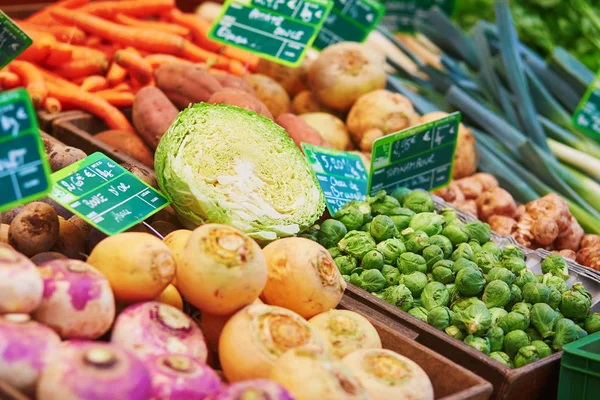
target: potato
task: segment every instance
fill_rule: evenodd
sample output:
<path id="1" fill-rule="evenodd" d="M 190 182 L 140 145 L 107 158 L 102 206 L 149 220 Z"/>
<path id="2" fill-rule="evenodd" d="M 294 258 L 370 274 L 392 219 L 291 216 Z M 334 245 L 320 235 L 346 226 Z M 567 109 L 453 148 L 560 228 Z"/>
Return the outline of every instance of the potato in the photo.
<path id="1" fill-rule="evenodd" d="M 270 61 L 261 58 L 257 67 L 257 73 L 268 76 L 274 80 L 285 89 L 290 96 L 294 96 L 307 88 L 308 72 L 312 63 L 308 58 L 305 58 L 299 67 L 294 68 Z"/>
<path id="2" fill-rule="evenodd" d="M 349 109 L 360 96 L 385 87 L 386 82 L 385 65 L 385 58 L 384 54 L 365 45 L 357 43 L 346 42 L 332 45 L 326 48 L 312 65 L 309 72 L 309 84 L 317 99 L 323 104 L 336 110 L 344 111 Z"/>
<path id="3" fill-rule="evenodd" d="M 59 216 L 59 237 L 55 244 L 51 250 L 65 255 L 71 259 L 84 259 L 86 248 L 86 238 L 75 224 Z"/>
<path id="4" fill-rule="evenodd" d="M 150 186 L 158 190 L 158 187 L 155 175 L 148 169 L 128 163 L 122 163 L 121 166 L 141 180 Z"/>
<path id="5" fill-rule="evenodd" d="M 58 217 L 54 209 L 47 204 L 40 202 L 32 202 L 24 207 L 22 211 L 11 222 L 8 235 L 9 243 L 18 251 L 29 257 L 39 253 L 47 251 L 51 249 L 57 241 L 59 234 L 59 224 Z"/>
<path id="6" fill-rule="evenodd" d="M 186 108 L 191 103 L 206 102 L 213 94 L 222 88 L 220 83 L 203 67 L 194 64 L 176 63 L 170 63 L 160 66 L 154 73 L 157 87 L 180 109 Z"/>
<path id="7" fill-rule="evenodd" d="M 31 256 L 31 261 L 37 266 L 39 266 L 47 262 L 55 260 L 63 259 L 67 259 L 68 257 L 63 254 L 60 253 L 55 251 L 48 251 L 50 252 L 45 252 L 39 253 L 32 257 Z"/>
<path id="8" fill-rule="evenodd" d="M 254 89 L 256 97 L 264 104 L 265 104 L 271 113 L 275 118 L 281 114 L 289 112 L 291 105 L 290 98 L 285 89 L 274 80 L 266 75 L 256 74 L 246 76 L 246 79 Z"/>
<path id="9" fill-rule="evenodd" d="M 333 148 L 340 150 L 349 150 L 353 148 L 350 136 L 343 122 L 338 118 L 332 115 L 321 112 L 316 113 L 310 113 L 302 114 L 300 118 L 319 133 L 323 139 L 330 143 Z"/>
<path id="10" fill-rule="evenodd" d="M 326 147 L 332 147 L 327 141 L 323 139 L 321 135 L 307 123 L 299 117 L 293 114 L 285 113 L 287 114 L 282 114 L 276 118 L 275 122 L 286 130 L 288 134 L 299 148 L 301 149 L 301 142 L 303 142 L 314 145 Z"/>
<path id="11" fill-rule="evenodd" d="M 139 136 L 132 132 L 117 130 L 107 130 L 94 135 L 95 138 L 107 144 L 112 147 L 118 152 L 122 153 L 138 161 L 148 167 L 153 168 L 154 162 L 153 154 Z"/>
<path id="12" fill-rule="evenodd" d="M 137 132 L 147 145 L 152 149 L 156 148 L 162 136 L 167 130 L 177 116 L 179 111 L 161 90 L 155 87 L 148 86 L 143 88 L 136 94 L 133 106 L 133 123 Z"/>
<path id="13" fill-rule="evenodd" d="M 211 104 L 227 104 L 231 105 L 261 114 L 268 118 L 273 119 L 273 117 L 267 106 L 254 96 L 244 91 L 239 89 L 225 88 L 215 93 L 207 102 Z"/>
<path id="14" fill-rule="evenodd" d="M 56 143 L 52 143 L 50 147 L 50 151 L 47 150 L 47 154 L 52 172 L 58 171 L 80 160 L 81 160 L 87 156 L 82 150 L 73 147 L 67 146 L 62 146 Z"/>
<path id="15" fill-rule="evenodd" d="M 297 94 L 293 99 L 291 107 L 292 107 L 292 112 L 299 115 L 301 114 L 317 112 L 329 112 L 332 110 L 325 106 L 318 101 L 311 91 L 306 90 Z"/>
<path id="16" fill-rule="evenodd" d="M 231 88 L 241 90 L 246 92 L 252 95 L 255 95 L 255 91 L 248 81 L 243 78 L 236 76 L 231 75 L 224 73 L 216 73 L 218 74 L 212 73 L 213 77 L 221 84 L 222 88 Z"/>

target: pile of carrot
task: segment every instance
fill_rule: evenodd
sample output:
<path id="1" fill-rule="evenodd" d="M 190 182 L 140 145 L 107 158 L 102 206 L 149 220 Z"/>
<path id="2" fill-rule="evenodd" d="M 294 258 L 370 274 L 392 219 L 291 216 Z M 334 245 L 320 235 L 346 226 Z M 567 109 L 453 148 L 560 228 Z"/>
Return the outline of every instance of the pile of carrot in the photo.
<path id="1" fill-rule="evenodd" d="M 154 86 L 154 70 L 164 64 L 174 62 L 201 63 L 211 70 L 241 75 L 256 68 L 258 58 L 244 51 L 216 43 L 208 38 L 209 24 L 194 14 L 183 13 L 175 7 L 175 0 L 132 0 L 112 1 L 62 0 L 47 7 L 22 20 L 14 20 L 33 40 L 33 44 L 23 53 L 0 71 L 0 85 L 4 90 L 25 86 L 35 107 L 54 113 L 69 109 L 82 109 L 103 118 L 111 129 L 133 131 L 132 127 L 118 108 L 131 106 L 138 90 L 145 86 Z"/>

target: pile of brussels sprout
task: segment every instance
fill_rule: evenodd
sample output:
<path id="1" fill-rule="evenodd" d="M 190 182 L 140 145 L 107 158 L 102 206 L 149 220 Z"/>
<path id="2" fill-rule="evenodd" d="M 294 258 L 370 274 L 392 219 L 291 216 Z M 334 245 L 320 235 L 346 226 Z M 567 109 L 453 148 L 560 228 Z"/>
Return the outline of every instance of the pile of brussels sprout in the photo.
<path id="1" fill-rule="evenodd" d="M 567 288 L 568 266 L 564 258 L 558 255 L 547 256 L 541 264 L 543 275 L 537 275 L 527 268 L 523 251 L 518 246 L 508 245 L 502 249 L 490 239 L 490 226 L 481 222 L 462 223 L 454 209 L 445 209 L 437 214 L 432 197 L 426 192 L 401 188 L 388 195 L 383 191 L 363 202 L 350 201 L 330 219 L 312 227 L 303 235 L 318 242 L 328 249 L 346 280 L 474 348 L 511 367 L 520 367 L 561 350 L 563 345 L 600 330 L 600 313 L 590 314 L 591 294 L 579 283 Z"/>

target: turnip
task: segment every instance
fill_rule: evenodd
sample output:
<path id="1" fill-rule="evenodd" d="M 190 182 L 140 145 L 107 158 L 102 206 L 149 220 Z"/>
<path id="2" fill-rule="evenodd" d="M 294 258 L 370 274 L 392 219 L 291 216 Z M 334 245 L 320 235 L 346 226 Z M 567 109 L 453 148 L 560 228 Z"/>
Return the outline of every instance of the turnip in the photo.
<path id="1" fill-rule="evenodd" d="M 28 258 L 14 250 L 11 246 L 0 243 L 0 314 L 5 313 L 29 313 L 38 307 L 42 299 L 43 287 L 43 281 L 36 266 Z"/>
<path id="2" fill-rule="evenodd" d="M 0 380 L 28 394 L 32 394 L 42 369 L 48 359 L 48 355 L 60 345 L 60 337 L 48 327 L 31 320 L 28 314 L 7 314 L 0 316 Z"/>
<path id="3" fill-rule="evenodd" d="M 148 400 L 151 395 L 151 379 L 148 371 L 141 361 L 131 354 L 115 345 L 107 343 L 84 341 L 71 341 L 63 344 L 53 355 L 52 359 L 42 371 L 37 391 L 37 400 L 95 400 L 108 399 L 131 400 Z"/>
<path id="4" fill-rule="evenodd" d="M 230 382 L 259 378 L 268 378 L 277 359 L 286 351 L 292 348 L 309 344 L 313 345 L 325 350 L 326 345 L 323 339 L 313 327 L 301 316 L 289 310 L 280 307 L 256 304 L 246 307 L 237 313 L 225 324 L 219 340 L 219 355 L 224 374 Z"/>
<path id="5" fill-rule="evenodd" d="M 415 400 L 432 400 L 434 396 L 433 388 L 429 378 L 422 368 L 413 361 L 392 351 L 383 349 L 362 349 L 347 355 L 342 361 L 354 374 L 369 394 L 373 400 L 381 400 L 409 398 Z"/>
<path id="6" fill-rule="evenodd" d="M 205 364 L 186 355 L 172 354 L 154 357 L 147 364 L 151 377 L 152 382 L 153 400 L 200 400 L 221 387 L 221 380 L 217 373 Z"/>
<path id="7" fill-rule="evenodd" d="M 295 400 L 295 398 L 290 395 L 288 391 L 276 382 L 266 379 L 255 379 L 235 383 L 222 388 L 208 396 L 205 400 L 232 400 L 251 399 L 286 400 Z"/>
<path id="8" fill-rule="evenodd" d="M 309 320 L 309 323 L 315 327 L 328 344 L 328 350 L 330 354 L 336 357 L 341 358 L 358 349 L 365 348 L 382 348 L 381 340 L 377 331 L 371 323 L 364 317 L 356 312 L 336 309 L 317 315 Z"/>
<path id="9" fill-rule="evenodd" d="M 180 310 L 183 310 L 183 301 L 181 296 L 176 288 L 173 284 L 169 284 L 161 293 L 155 300 L 156 301 L 173 306 Z"/>
<path id="10" fill-rule="evenodd" d="M 263 249 L 268 269 L 268 278 L 261 297 L 265 303 L 282 307 L 292 310 L 305 318 L 309 318 L 336 307 L 343 296 L 346 284 L 329 252 L 322 246 L 316 242 L 303 238 L 293 237 L 295 238 L 285 238 L 271 243 Z"/>
<path id="11" fill-rule="evenodd" d="M 128 307 L 120 313 L 115 322 L 112 332 L 111 341 L 131 351 L 144 360 L 150 356 L 174 353 L 186 354 L 199 361 L 206 362 L 207 356 L 207 347 L 202 332 L 192 319 L 173 306 L 153 301 L 136 304 Z"/>
<path id="12" fill-rule="evenodd" d="M 108 281 L 104 275 L 90 265 L 81 261 L 67 259 L 50 261 L 41 265 L 39 269 L 44 281 L 44 291 L 42 300 L 40 305 L 33 314 L 34 319 L 49 326 L 64 338 L 94 339 L 99 337 L 108 331 L 115 317 L 115 304 L 113 295 Z"/>

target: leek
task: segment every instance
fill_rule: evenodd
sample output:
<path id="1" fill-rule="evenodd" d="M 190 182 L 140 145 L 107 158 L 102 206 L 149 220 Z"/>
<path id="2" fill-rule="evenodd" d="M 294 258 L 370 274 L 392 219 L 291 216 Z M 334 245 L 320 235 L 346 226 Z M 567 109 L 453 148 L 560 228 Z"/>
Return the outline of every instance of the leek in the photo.
<path id="1" fill-rule="evenodd" d="M 548 143 L 552 152 L 556 155 L 558 159 L 581 170 L 586 172 L 591 176 L 597 179 L 600 179 L 600 160 L 585 153 L 563 144 L 555 140 L 548 139 Z"/>

